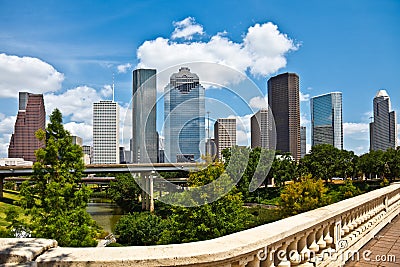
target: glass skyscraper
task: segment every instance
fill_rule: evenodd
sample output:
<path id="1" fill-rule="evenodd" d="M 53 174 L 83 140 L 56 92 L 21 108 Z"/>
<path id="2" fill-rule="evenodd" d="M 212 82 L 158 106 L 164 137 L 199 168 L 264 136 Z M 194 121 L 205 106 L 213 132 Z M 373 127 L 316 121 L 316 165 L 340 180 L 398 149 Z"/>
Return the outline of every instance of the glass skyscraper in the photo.
<path id="1" fill-rule="evenodd" d="M 165 157 L 165 161 L 168 162 L 186 161 L 198 161 L 201 157 L 200 147 L 205 137 L 205 102 L 204 95 L 205 91 L 199 81 L 199 77 L 195 74 L 190 72 L 190 69 L 186 67 L 181 67 L 178 73 L 174 73 L 170 78 L 170 83 L 165 87 L 164 106 L 164 115 Z"/>
<path id="2" fill-rule="evenodd" d="M 312 140 L 312 146 L 323 144 L 330 144 L 339 149 L 343 149 L 343 131 L 342 108 L 342 92 L 332 92 L 324 95 L 313 97 L 311 100 L 311 106 Z"/>
<path id="3" fill-rule="evenodd" d="M 386 90 L 381 90 L 377 92 L 377 93 L 373 101 L 373 109 L 374 121 L 370 123 L 370 150 L 386 150 L 389 148 L 397 148 L 397 122 L 396 115 L 395 111 L 391 111 L 391 105 L 390 98 Z"/>
<path id="4" fill-rule="evenodd" d="M 156 69 L 137 69 L 133 71 L 133 85 L 132 120 L 132 140 L 131 147 L 133 156 L 132 161 L 134 163 L 157 163 L 158 147 L 158 139 L 156 129 L 156 98 L 157 94 L 156 85 Z"/>

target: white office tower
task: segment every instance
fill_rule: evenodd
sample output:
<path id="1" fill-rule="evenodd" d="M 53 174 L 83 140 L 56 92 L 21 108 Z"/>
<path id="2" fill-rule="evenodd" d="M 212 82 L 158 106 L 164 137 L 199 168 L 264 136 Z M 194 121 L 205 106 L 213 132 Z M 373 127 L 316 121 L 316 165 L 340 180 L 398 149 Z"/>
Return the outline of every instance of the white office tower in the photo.
<path id="1" fill-rule="evenodd" d="M 105 100 L 93 104 L 93 164 L 119 164 L 119 107 L 117 103 L 113 101 L 109 100 Z"/>
<path id="2" fill-rule="evenodd" d="M 216 154 L 219 159 L 222 159 L 222 151 L 227 148 L 230 148 L 236 145 L 236 134 L 237 136 L 236 127 L 236 119 L 234 118 L 220 118 L 215 122 L 214 127 L 214 138 L 216 146 L 217 149 Z"/>
<path id="3" fill-rule="evenodd" d="M 397 124 L 396 115 L 395 111 L 391 111 L 391 105 L 390 98 L 386 90 L 380 90 L 376 95 L 373 101 L 373 122 L 370 123 L 370 150 L 386 150 L 389 148 L 397 148 Z"/>

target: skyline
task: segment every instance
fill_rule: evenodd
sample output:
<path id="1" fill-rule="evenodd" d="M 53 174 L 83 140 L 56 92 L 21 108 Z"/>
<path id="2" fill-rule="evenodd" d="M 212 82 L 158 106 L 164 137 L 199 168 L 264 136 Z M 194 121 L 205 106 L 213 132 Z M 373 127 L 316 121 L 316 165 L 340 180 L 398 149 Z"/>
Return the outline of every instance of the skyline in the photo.
<path id="1" fill-rule="evenodd" d="M 399 52 L 396 47 L 400 37 L 399 19 L 400 3 L 387 0 L 383 1 L 361 1 L 325 3 L 314 1 L 299 3 L 292 1 L 248 1 L 246 9 L 236 2 L 219 2 L 205 1 L 201 6 L 185 4 L 183 9 L 179 4 L 160 1 L 123 1 L 116 3 L 86 1 L 82 3 L 75 1 L 55 4 L 47 1 L 28 3 L 21 1 L 1 1 L 2 30 L 0 41 L 0 157 L 6 154 L 18 108 L 18 91 L 28 91 L 34 93 L 45 93 L 47 116 L 57 106 L 65 117 L 66 128 L 84 139 L 85 144 L 91 144 L 91 103 L 110 98 L 113 73 L 115 74 L 115 96 L 121 107 L 121 118 L 127 112 L 132 86 L 132 71 L 137 67 L 157 68 L 157 72 L 180 62 L 169 58 L 196 60 L 203 58 L 208 61 L 224 63 L 248 75 L 265 94 L 267 79 L 275 75 L 286 72 L 296 72 L 300 77 L 302 125 L 307 126 L 307 145 L 311 145 L 311 135 L 309 97 L 336 91 L 343 91 L 344 148 L 360 154 L 369 151 L 369 118 L 372 112 L 373 98 L 378 90 L 385 88 L 391 97 L 393 110 L 400 111 L 400 90 L 394 71 L 399 68 Z M 233 115 L 244 118 L 244 125 L 238 124 L 238 143 L 243 144 L 245 138 L 249 138 L 250 113 L 248 109 Z M 230 96 L 210 87 L 205 93 L 226 101 Z M 232 76 L 218 77 L 220 84 L 232 82 Z M 259 97 L 248 103 L 253 107 L 259 107 Z M 162 118 L 161 108 L 157 107 L 157 117 Z M 203 77 L 202 72 L 191 67 L 192 71 Z M 177 54 L 176 46 L 186 53 Z M 160 83 L 158 89 L 159 94 L 164 84 Z M 211 115 L 217 117 L 216 110 Z M 228 117 L 225 113 L 218 117 Z"/>

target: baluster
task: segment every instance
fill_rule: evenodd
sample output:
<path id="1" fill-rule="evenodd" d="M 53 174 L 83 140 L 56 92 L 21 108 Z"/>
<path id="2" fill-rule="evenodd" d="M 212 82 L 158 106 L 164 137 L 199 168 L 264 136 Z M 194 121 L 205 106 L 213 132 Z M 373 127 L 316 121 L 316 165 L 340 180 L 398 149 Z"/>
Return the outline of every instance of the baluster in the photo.
<path id="1" fill-rule="evenodd" d="M 291 243 L 289 246 L 289 252 L 288 257 L 292 266 L 296 266 L 300 264 L 301 262 L 301 257 L 298 250 L 298 241 L 295 237 L 295 240 L 291 242 Z"/>
<path id="2" fill-rule="evenodd" d="M 329 223 L 324 229 L 324 241 L 326 242 L 327 246 L 328 247 L 332 247 L 333 243 L 333 238 L 331 234 L 331 227 Z"/>
<path id="3" fill-rule="evenodd" d="M 260 267 L 260 259 L 256 256 L 258 255 L 254 256 L 254 259 L 247 264 L 246 267 Z"/>
<path id="4" fill-rule="evenodd" d="M 327 247 L 327 244 L 325 240 L 324 239 L 324 227 L 322 226 L 317 230 L 316 235 L 317 244 L 316 242 L 317 246 L 318 244 L 319 250 L 320 252 Z"/>
<path id="5" fill-rule="evenodd" d="M 286 242 L 285 241 L 275 254 L 275 258 L 276 262 L 275 262 L 277 267 L 290 267 L 291 265 L 290 261 L 288 260 L 287 253 L 288 243 Z"/>
<path id="6" fill-rule="evenodd" d="M 348 217 L 346 216 L 342 218 L 341 236 L 342 237 L 343 237 L 348 233 L 349 233 L 350 230 L 347 225 Z"/>
<path id="7" fill-rule="evenodd" d="M 347 226 L 349 228 L 349 232 L 351 232 L 354 228 L 353 222 L 354 218 L 354 213 L 351 213 L 349 216 L 349 218 Z"/>
<path id="8" fill-rule="evenodd" d="M 270 248 L 266 248 L 262 251 L 261 251 L 257 254 L 257 258 L 260 259 L 260 266 L 263 267 L 275 267 L 274 262 L 274 258 L 275 250 L 276 249 L 268 247 Z"/>
<path id="9" fill-rule="evenodd" d="M 298 250 L 300 255 L 301 263 L 303 263 L 298 266 L 307 266 L 307 263 L 311 256 L 311 252 L 307 247 L 307 236 L 305 233 L 300 239 L 298 243 Z"/>

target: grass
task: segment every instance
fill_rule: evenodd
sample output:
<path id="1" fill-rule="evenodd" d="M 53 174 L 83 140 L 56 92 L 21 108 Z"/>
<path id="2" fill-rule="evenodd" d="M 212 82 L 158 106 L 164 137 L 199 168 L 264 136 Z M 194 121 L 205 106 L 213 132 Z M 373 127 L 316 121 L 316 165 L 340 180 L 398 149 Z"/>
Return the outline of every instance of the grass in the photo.
<path id="1" fill-rule="evenodd" d="M 255 206 L 253 207 L 249 207 L 248 209 L 249 213 L 253 215 L 253 222 L 251 223 L 249 228 L 255 227 L 258 226 L 276 221 L 282 219 L 283 217 L 280 213 L 278 209 L 268 209 L 261 206 Z"/>
<path id="2" fill-rule="evenodd" d="M 4 228 L 10 224 L 5 220 L 6 216 L 5 212 L 11 207 L 16 207 L 21 214 L 22 214 L 23 210 L 16 204 L 14 204 L 14 202 L 20 200 L 19 193 L 14 191 L 8 190 L 4 190 L 3 198 L 1 199 L 0 200 L 0 228 Z"/>

